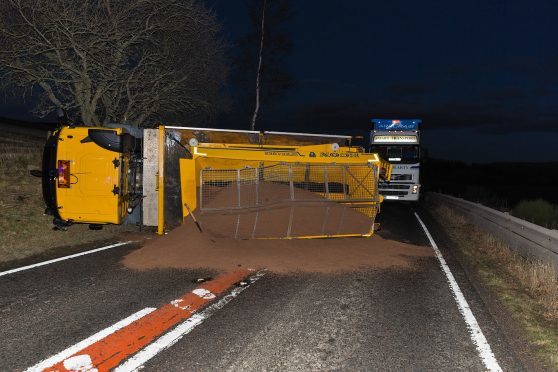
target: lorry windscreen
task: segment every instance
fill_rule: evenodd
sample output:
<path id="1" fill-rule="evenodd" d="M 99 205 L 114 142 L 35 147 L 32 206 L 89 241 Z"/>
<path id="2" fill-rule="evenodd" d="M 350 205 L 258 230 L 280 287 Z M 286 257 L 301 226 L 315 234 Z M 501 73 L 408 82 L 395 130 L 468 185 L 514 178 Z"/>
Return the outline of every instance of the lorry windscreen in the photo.
<path id="1" fill-rule="evenodd" d="M 372 152 L 377 152 L 382 158 L 391 162 L 412 164 L 420 162 L 420 151 L 418 145 L 376 145 L 371 148 Z"/>

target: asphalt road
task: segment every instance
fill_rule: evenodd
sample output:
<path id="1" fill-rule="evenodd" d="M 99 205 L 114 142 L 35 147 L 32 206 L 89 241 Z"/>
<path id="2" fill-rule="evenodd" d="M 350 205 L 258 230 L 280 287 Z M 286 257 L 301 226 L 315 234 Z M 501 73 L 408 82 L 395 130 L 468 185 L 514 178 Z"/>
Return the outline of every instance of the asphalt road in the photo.
<path id="1" fill-rule="evenodd" d="M 144 366 L 148 371 L 201 370 L 391 370 L 482 371 L 485 367 L 438 261 L 433 257 L 420 260 L 414 270 L 372 270 L 340 275 L 310 274 L 284 275 L 268 273 L 175 344 L 157 355 Z M 120 259 L 138 246 L 124 246 L 93 254 L 0 277 L 0 371 L 24 370 L 146 307 L 159 307 L 195 288 L 193 279 L 219 274 L 202 271 L 166 270 L 134 272 L 120 266 Z M 384 204 L 381 218 L 383 237 L 420 245 L 430 245 L 413 212 L 416 208 L 437 242 L 502 370 L 524 370 L 498 325 L 444 243 L 443 232 L 419 206 Z"/>

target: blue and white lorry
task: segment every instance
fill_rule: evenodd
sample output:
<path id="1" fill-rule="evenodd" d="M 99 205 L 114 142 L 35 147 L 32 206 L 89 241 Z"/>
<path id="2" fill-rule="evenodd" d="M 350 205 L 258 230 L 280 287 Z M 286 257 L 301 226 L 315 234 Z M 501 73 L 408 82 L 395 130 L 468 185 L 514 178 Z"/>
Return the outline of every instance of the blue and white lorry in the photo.
<path id="1" fill-rule="evenodd" d="M 392 172 L 390 179 L 379 183 L 379 192 L 387 200 L 414 201 L 418 201 L 420 193 L 420 131 L 419 127 L 422 121 L 418 119 L 372 119 L 373 127 L 370 133 L 370 152 L 377 153 L 384 159 L 389 161 L 393 165 Z"/>

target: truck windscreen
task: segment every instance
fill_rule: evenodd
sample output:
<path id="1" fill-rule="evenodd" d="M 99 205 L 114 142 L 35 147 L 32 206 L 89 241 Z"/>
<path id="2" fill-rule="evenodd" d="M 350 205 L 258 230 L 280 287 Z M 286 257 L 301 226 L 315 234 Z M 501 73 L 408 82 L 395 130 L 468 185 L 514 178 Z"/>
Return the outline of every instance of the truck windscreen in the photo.
<path id="1" fill-rule="evenodd" d="M 419 145 L 373 145 L 370 150 L 379 154 L 382 158 L 391 162 L 404 163 L 411 164 L 420 162 L 420 154 Z"/>

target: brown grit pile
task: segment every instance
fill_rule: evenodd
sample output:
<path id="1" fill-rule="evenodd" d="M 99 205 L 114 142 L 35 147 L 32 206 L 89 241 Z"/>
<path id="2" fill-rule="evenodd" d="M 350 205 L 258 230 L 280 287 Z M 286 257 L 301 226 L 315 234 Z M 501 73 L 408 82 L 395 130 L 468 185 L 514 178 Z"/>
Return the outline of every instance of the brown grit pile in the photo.
<path id="1" fill-rule="evenodd" d="M 411 269 L 418 258 L 433 256 L 431 248 L 385 239 L 376 234 L 369 238 L 291 239 L 242 239 L 248 237 L 284 236 L 287 226 L 291 207 L 272 207 L 259 212 L 248 211 L 233 215 L 196 213 L 204 232 L 200 232 L 189 216 L 182 226 L 170 231 L 167 235 L 150 240 L 140 249 L 133 252 L 124 258 L 123 262 L 126 267 L 139 270 L 171 268 L 188 269 L 204 268 L 220 271 L 241 267 L 257 269 L 266 268 L 271 271 L 283 273 L 290 272 L 306 272 L 323 273 L 344 272 L 365 269 L 383 269 L 388 268 Z M 300 235 L 311 234 L 322 229 L 324 206 L 313 205 L 297 207 L 293 224 L 293 234 Z M 370 219 L 357 211 L 344 207 L 335 207 L 328 212 L 327 224 L 338 227 L 340 220 L 347 231 L 354 228 L 365 232 L 369 230 Z M 283 185 L 266 185 L 260 192 L 262 202 L 275 202 L 269 199 L 286 192 Z M 234 200 L 237 189 L 222 190 L 211 202 L 216 206 L 223 206 L 227 200 Z M 316 200 L 317 194 L 302 190 L 295 190 L 303 199 Z M 254 235 L 255 218 L 258 223 Z M 237 230 L 240 239 L 234 239 Z"/>

